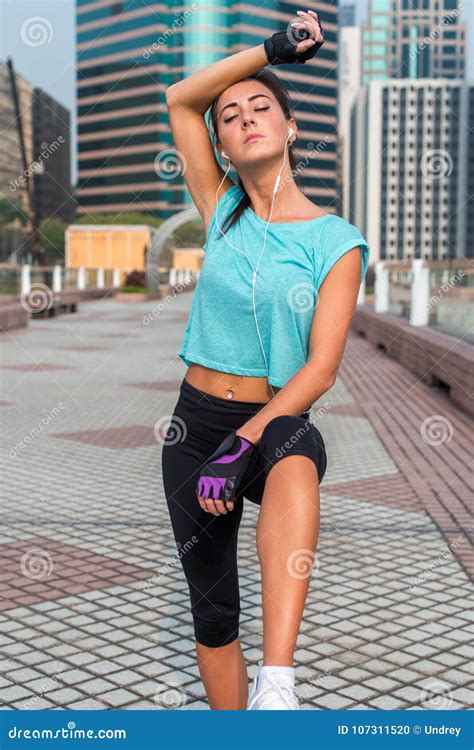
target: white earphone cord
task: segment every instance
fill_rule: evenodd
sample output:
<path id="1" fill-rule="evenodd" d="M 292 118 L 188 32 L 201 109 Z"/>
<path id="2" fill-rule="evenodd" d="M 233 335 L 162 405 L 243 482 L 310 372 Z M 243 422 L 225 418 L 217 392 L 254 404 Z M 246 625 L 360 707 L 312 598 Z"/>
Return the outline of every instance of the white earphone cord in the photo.
<path id="1" fill-rule="evenodd" d="M 291 127 L 285 145 L 283 163 L 280 169 L 275 182 L 270 213 L 265 229 L 263 246 L 255 269 L 246 253 L 233 245 L 227 238 L 217 221 L 218 211 L 218 203 L 217 196 L 220 188 L 224 181 L 231 166 L 230 158 L 223 151 L 223 155 L 230 161 L 223 179 L 218 187 L 216 194 L 216 223 L 219 230 L 229 246 L 241 253 L 246 257 L 253 271 L 252 280 L 252 296 L 253 310 L 258 338 L 264 359 L 267 373 L 267 381 L 269 378 L 269 372 L 267 360 L 265 352 L 261 338 L 257 319 L 255 301 L 255 287 L 258 268 L 265 249 L 267 231 L 272 215 L 275 198 L 280 182 L 280 176 L 281 172 L 284 167 L 286 159 L 286 149 L 288 140 L 294 132 Z M 270 383 L 269 384 L 273 396 L 276 395 Z"/>

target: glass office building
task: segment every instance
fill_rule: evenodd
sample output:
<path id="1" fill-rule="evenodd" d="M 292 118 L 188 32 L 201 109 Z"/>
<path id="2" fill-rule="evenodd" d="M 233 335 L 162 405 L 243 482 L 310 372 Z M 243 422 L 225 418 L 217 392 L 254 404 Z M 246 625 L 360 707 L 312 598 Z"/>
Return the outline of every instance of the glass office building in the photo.
<path id="1" fill-rule="evenodd" d="M 297 6 L 289 3 L 250 3 L 244 7 L 226 0 L 214 5 L 198 1 L 175 11 L 173 6 L 148 0 L 77 0 L 78 186 L 79 213 L 142 211 L 165 218 L 190 205 L 191 199 L 181 176 L 165 179 L 157 174 L 156 160 L 174 146 L 169 125 L 165 97 L 166 88 L 203 66 L 241 50 L 260 44 L 276 30 L 283 29 L 296 17 Z M 306 195 L 326 210 L 335 210 L 337 193 L 336 174 L 337 34 L 338 0 L 326 0 L 318 10 L 324 27 L 326 42 L 315 58 L 304 65 L 268 66 L 282 78 L 289 92 L 299 129 L 295 153 L 302 165 L 301 180 Z"/>
<path id="2" fill-rule="evenodd" d="M 459 0 L 369 0 L 369 20 L 363 31 L 363 84 L 373 80 L 384 80 L 388 78 L 459 78 L 464 76 L 466 53 L 466 31 L 465 24 L 460 22 Z"/>

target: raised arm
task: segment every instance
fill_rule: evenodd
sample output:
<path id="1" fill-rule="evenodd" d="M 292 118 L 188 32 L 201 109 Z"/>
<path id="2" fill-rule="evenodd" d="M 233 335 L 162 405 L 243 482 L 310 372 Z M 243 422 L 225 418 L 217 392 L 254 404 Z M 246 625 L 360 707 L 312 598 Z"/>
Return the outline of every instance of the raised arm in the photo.
<path id="1" fill-rule="evenodd" d="M 168 87 L 166 91 L 166 99 L 175 147 L 183 158 L 185 167 L 183 177 L 205 225 L 206 234 L 216 202 L 216 193 L 225 173 L 216 159 L 213 146 L 204 115 L 214 100 L 228 87 L 249 74 L 257 71 L 269 64 L 262 44 L 227 57 L 201 69 L 192 75 Z M 232 180 L 227 176 L 217 194 L 217 200 L 233 185 Z"/>
<path id="2" fill-rule="evenodd" d="M 175 145 L 184 162 L 183 177 L 206 227 L 206 234 L 216 202 L 216 193 L 222 181 L 222 185 L 217 194 L 217 201 L 233 185 L 232 180 L 228 177 L 224 180 L 224 173 L 216 158 L 204 115 L 217 97 L 230 86 L 244 78 L 260 70 L 270 63 L 264 43 L 256 46 L 224 58 L 197 71 L 190 76 L 168 87 L 166 91 L 166 99 L 171 127 Z M 281 33 L 285 40 L 285 49 L 279 48 L 282 55 L 289 55 L 288 46 L 298 54 L 304 53 L 311 54 L 308 50 L 315 43 L 313 38 L 306 39 L 291 48 L 286 31 Z M 285 62 L 283 56 L 280 61 Z M 272 45 L 268 48 L 274 50 Z"/>

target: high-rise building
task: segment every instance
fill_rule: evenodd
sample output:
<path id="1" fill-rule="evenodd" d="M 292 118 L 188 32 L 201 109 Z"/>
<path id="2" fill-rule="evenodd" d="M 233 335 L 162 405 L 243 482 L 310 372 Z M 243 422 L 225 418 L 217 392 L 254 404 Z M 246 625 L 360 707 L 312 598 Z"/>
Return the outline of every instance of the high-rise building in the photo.
<path id="1" fill-rule="evenodd" d="M 352 27 L 356 25 L 355 16 L 356 18 L 356 8 L 354 3 L 349 3 L 351 4 L 340 5 L 339 12 L 339 27 L 342 28 L 347 26 Z"/>
<path id="2" fill-rule="evenodd" d="M 363 31 L 363 84 L 373 80 L 384 80 L 388 78 L 459 78 L 464 76 L 466 49 L 466 24 L 460 22 L 460 5 L 458 0 L 370 0 L 368 22 Z"/>
<path id="3" fill-rule="evenodd" d="M 5 62 L 0 61 L 0 195 L 4 195 L 10 202 L 18 205 L 28 218 L 31 214 L 32 204 L 32 198 L 31 179 L 28 173 L 28 166 L 33 162 L 33 132 L 32 111 L 33 87 L 23 78 L 15 72 L 11 61 Z"/>
<path id="4" fill-rule="evenodd" d="M 474 202 L 473 198 L 474 194 L 474 83 L 471 81 L 467 87 L 467 105 L 468 129 L 465 164 L 465 178 L 462 184 L 462 192 L 460 196 L 462 203 L 462 207 L 465 208 L 466 222 L 465 238 L 466 240 L 466 257 L 474 258 Z M 465 202 L 464 195 L 468 197 L 467 202 Z"/>
<path id="5" fill-rule="evenodd" d="M 166 87 L 204 66 L 235 52 L 260 44 L 277 29 L 285 29 L 296 16 L 296 7 L 288 2 L 265 4 L 256 2 L 246 5 L 211 5 L 198 0 L 189 8 L 176 12 L 171 5 L 146 0 L 77 0 L 78 139 L 78 213 L 139 211 L 151 213 L 165 218 L 190 205 L 191 199 L 181 174 L 173 175 L 173 165 L 176 161 L 165 99 Z M 330 210 L 336 206 L 337 54 L 338 0 L 327 0 L 318 8 L 327 41 L 315 57 L 303 65 L 271 66 L 271 70 L 281 77 L 289 91 L 299 129 L 295 153 L 301 164 L 301 179 L 306 195 L 319 205 Z M 162 164 L 170 163 L 170 179 L 166 178 Z"/>
<path id="6" fill-rule="evenodd" d="M 0 192 L 12 203 L 18 203 L 32 226 L 38 226 L 42 221 L 51 217 L 58 218 L 67 223 L 73 219 L 73 208 L 71 194 L 70 163 L 70 112 L 41 89 L 35 88 L 15 71 L 12 60 L 5 63 L 0 62 Z"/>
<path id="7" fill-rule="evenodd" d="M 51 217 L 60 219 L 66 223 L 70 223 L 74 215 L 74 208 L 71 193 L 70 127 L 70 111 L 41 89 L 35 88 L 33 103 L 33 150 L 37 164 L 34 177 L 34 208 L 36 225 L 40 225 L 42 221 Z"/>
<path id="8" fill-rule="evenodd" d="M 338 213 L 348 220 L 349 216 L 349 209 L 350 137 L 350 117 L 353 104 L 361 86 L 362 68 L 362 59 L 361 46 L 362 30 L 360 26 L 346 26 L 340 29 L 339 38 L 339 69 L 338 124 L 338 136 L 340 167 L 339 171 L 340 187 L 340 208 Z"/>
<path id="9" fill-rule="evenodd" d="M 361 89 L 353 105 L 350 128 L 350 220 L 357 225 L 366 236 L 374 255 L 373 260 L 418 258 L 441 259 L 473 256 L 474 212 L 472 207 L 473 163 L 468 154 L 473 145 L 474 107 L 473 86 L 465 82 L 444 79 L 392 80 L 374 81 Z"/>

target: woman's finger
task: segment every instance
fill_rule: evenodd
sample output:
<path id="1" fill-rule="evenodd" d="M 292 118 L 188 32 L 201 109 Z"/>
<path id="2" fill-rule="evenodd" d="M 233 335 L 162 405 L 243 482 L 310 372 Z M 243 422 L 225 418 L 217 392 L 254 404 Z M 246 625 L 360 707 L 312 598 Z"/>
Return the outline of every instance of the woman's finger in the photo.
<path id="1" fill-rule="evenodd" d="M 215 505 L 215 504 L 214 500 L 210 498 L 206 498 L 205 500 L 205 504 L 207 508 L 211 513 L 215 515 L 219 515 L 219 513 Z"/>
<path id="2" fill-rule="evenodd" d="M 223 514 L 227 514 L 227 510 L 225 506 L 223 501 L 219 499 L 217 499 L 213 502 L 215 502 L 215 506 L 219 512 L 219 513 Z"/>

